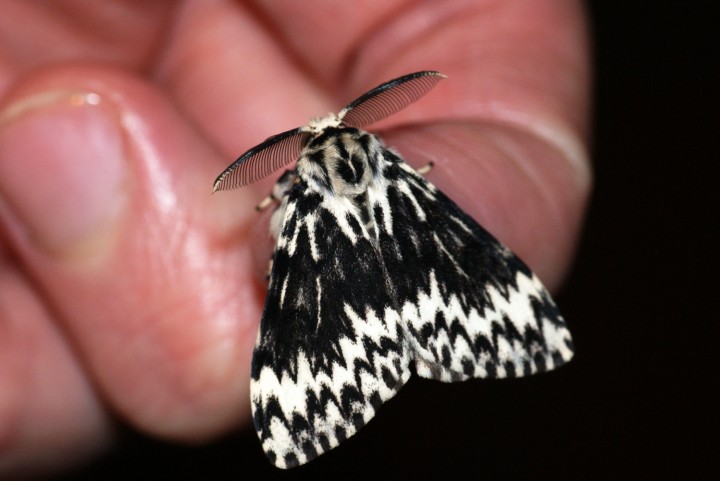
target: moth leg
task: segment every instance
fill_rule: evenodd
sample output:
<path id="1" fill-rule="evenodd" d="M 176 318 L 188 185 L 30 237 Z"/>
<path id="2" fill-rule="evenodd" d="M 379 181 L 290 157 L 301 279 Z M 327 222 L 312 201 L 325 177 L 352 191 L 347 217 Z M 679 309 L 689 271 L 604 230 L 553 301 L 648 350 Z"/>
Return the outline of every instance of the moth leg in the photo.
<path id="1" fill-rule="evenodd" d="M 268 266 L 267 271 L 265 276 L 265 280 L 268 284 L 269 283 L 273 265 L 273 257 L 272 255 L 268 262 Z"/>
<path id="2" fill-rule="evenodd" d="M 295 170 L 286 170 L 276 182 L 270 194 L 266 197 L 256 206 L 256 210 L 259 211 L 263 210 L 273 203 L 279 203 L 282 198 L 288 194 L 291 188 L 299 182 L 299 179 Z"/>
<path id="3" fill-rule="evenodd" d="M 431 171 L 434 166 L 434 162 L 430 161 L 425 165 L 426 166 L 421 167 L 416 170 L 417 173 L 424 176 Z"/>
<path id="4" fill-rule="evenodd" d="M 255 210 L 259 212 L 265 209 L 269 206 L 274 202 L 276 202 L 276 199 L 272 193 L 263 198 L 255 207 Z"/>

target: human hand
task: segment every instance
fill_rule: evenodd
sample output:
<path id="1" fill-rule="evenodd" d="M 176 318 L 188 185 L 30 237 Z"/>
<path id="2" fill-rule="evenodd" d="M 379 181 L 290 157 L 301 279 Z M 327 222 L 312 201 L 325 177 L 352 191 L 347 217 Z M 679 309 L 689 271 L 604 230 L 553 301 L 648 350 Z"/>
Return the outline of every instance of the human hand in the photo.
<path id="1" fill-rule="evenodd" d="M 199 441 L 248 422 L 250 357 L 264 297 L 263 275 L 270 251 L 266 220 L 252 209 L 274 183 L 273 177 L 235 192 L 209 195 L 213 179 L 233 159 L 268 136 L 306 123 L 309 117 L 336 111 L 360 94 L 386 80 L 417 70 L 437 69 L 450 77 L 422 100 L 373 128 L 413 166 L 436 162 L 428 178 L 484 226 L 525 259 L 551 289 L 559 283 L 569 263 L 591 182 L 585 150 L 588 78 L 584 23 L 579 2 L 535 1 L 369 2 L 360 9 L 326 1 L 314 8 L 311 2 L 53 2 L 33 3 L 5 0 L 0 8 L 0 228 L 0 475 L 55 469 L 88 456 L 112 442 L 111 412 L 138 429 L 159 437 Z"/>

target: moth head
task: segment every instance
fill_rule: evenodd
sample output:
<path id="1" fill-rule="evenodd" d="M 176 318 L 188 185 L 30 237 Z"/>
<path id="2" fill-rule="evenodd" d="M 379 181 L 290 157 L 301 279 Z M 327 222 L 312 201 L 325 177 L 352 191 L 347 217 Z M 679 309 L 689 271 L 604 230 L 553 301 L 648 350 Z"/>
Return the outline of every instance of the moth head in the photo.
<path id="1" fill-rule="evenodd" d="M 422 71 L 403 76 L 382 84 L 359 97 L 348 105 L 337 115 L 331 114 L 326 117 L 311 120 L 306 126 L 287 131 L 269 138 L 264 142 L 248 150 L 222 172 L 214 182 L 213 192 L 220 190 L 229 190 L 250 184 L 264 177 L 297 159 L 310 139 L 322 134 L 327 128 L 347 127 L 362 128 L 391 115 L 417 100 L 428 92 L 441 80 L 447 77 L 436 71 Z"/>
<path id="2" fill-rule="evenodd" d="M 329 113 L 326 117 L 313 118 L 307 125 L 300 129 L 313 135 L 318 135 L 326 129 L 331 127 L 336 128 L 341 125 L 341 119 L 338 114 L 333 113 Z"/>

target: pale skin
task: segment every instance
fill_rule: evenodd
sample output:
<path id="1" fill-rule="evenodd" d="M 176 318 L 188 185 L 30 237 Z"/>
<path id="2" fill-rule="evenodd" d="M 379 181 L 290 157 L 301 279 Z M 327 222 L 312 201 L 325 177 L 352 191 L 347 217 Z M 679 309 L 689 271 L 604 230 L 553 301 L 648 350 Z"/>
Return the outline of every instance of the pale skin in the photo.
<path id="1" fill-rule="evenodd" d="M 373 128 L 415 168 L 435 163 L 427 177 L 480 223 L 523 257 L 552 291 L 558 287 L 570 263 L 592 179 L 587 158 L 588 47 L 581 3 L 569 0 L 432 2 L 369 0 L 363 8 L 347 8 L 346 3 L 276 1 L 236 2 L 32 2 L 0 0 L 0 267 L 0 476 L 54 471 L 112 445 L 114 418 L 156 437 L 199 442 L 249 424 L 249 364 L 264 297 L 264 276 L 271 245 L 266 233 L 269 209 L 259 215 L 253 207 L 270 191 L 276 175 L 235 192 L 210 193 L 213 180 L 234 158 L 265 138 L 341 108 L 363 92 L 391 78 L 418 70 L 439 70 L 448 76 L 428 96 Z"/>

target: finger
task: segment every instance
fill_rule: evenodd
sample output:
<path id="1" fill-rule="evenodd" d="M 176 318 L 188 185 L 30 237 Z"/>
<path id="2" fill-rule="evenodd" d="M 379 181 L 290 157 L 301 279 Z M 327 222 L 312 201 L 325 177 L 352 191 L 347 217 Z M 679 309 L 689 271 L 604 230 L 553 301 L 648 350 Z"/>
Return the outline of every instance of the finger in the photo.
<path id="1" fill-rule="evenodd" d="M 383 128 L 435 121 L 438 125 L 416 130 L 404 129 L 388 140 L 407 151 L 406 157 L 436 161 L 440 166 L 429 175 L 471 215 L 523 257 L 552 289 L 559 284 L 569 265 L 592 182 L 586 146 L 588 107 L 588 57 L 582 10 L 578 2 L 541 1 L 535 2 L 463 2 L 447 3 L 419 2 L 403 10 L 369 37 L 357 54 L 350 79 L 366 77 L 389 78 L 398 73 L 426 68 L 439 69 L 451 77 L 426 98 L 374 127 Z"/>
<path id="2" fill-rule="evenodd" d="M 393 116 L 385 125 L 392 125 L 436 119 L 472 119 L 519 127 L 555 145 L 579 171 L 588 171 L 585 149 L 588 121 L 588 50 L 582 9 L 577 2 L 543 0 L 536 2 L 454 2 L 461 6 L 444 13 L 442 28 L 416 28 L 408 33 L 408 26 L 432 27 L 421 22 L 417 18 L 435 18 L 435 10 L 444 7 L 432 2 L 421 2 L 369 38 L 358 55 L 351 79 L 367 83 L 362 77 L 389 78 L 395 73 L 430 68 L 442 71 L 451 77 L 441 87 L 442 94 L 429 96 L 420 103 Z"/>
<path id="3" fill-rule="evenodd" d="M 0 475 L 31 476 L 77 463 L 108 445 L 111 433 L 108 417 L 67 341 L 52 320 L 52 316 L 35 295 L 31 286 L 7 255 L 0 257 Z"/>
<path id="4" fill-rule="evenodd" d="M 300 73 L 275 35 L 265 27 L 255 11 L 245 3 L 212 2 L 186 2 L 178 13 L 174 30 L 156 72 L 159 81 L 165 85 L 211 138 L 215 140 L 228 157 L 236 156 L 271 135 L 307 123 L 309 115 L 327 112 L 326 96 L 313 82 Z"/>
<path id="5" fill-rule="evenodd" d="M 0 194 L 8 207 L 3 218 L 14 250 L 37 283 L 39 293 L 52 306 L 106 398 L 119 413 L 140 428 L 154 434 L 195 440 L 225 430 L 247 412 L 249 359 L 262 299 L 253 288 L 254 277 L 248 249 L 240 249 L 255 219 L 251 211 L 256 199 L 241 192 L 234 196 L 209 196 L 213 177 L 223 163 L 213 163 L 217 156 L 156 91 L 117 73 L 88 67 L 48 71 L 29 79 L 9 98 L 0 123 Z M 246 210 L 230 206 L 230 202 L 248 205 Z"/>
<path id="6" fill-rule="evenodd" d="M 351 67 L 356 55 L 362 51 L 368 39 L 386 24 L 403 18 L 403 12 L 412 6 L 412 2 L 401 0 L 370 0 L 357 5 L 312 0 L 304 2 L 253 0 L 255 14 L 270 24 L 279 44 L 284 47 L 288 56 L 296 60 L 311 73 L 309 76 L 332 93 L 348 93 L 352 95 L 360 93 L 356 91 L 347 92 L 348 67 Z M 455 9 L 453 4 L 458 2 L 443 2 L 433 18 L 428 20 L 435 21 L 445 16 L 444 12 Z M 350 86 L 362 89 L 374 86 L 361 84 Z M 431 65 L 427 65 L 420 69 L 436 68 Z M 373 80 L 385 81 L 392 77 Z M 409 73 L 409 71 L 400 71 L 400 74 Z"/>
<path id="7" fill-rule="evenodd" d="M 0 17 L 0 54 L 4 68 L 0 67 L 0 78 L 5 75 L 16 74 L 47 63 L 71 60 L 101 61 L 132 69 L 145 69 L 154 57 L 158 44 L 162 39 L 173 18 L 172 11 L 175 7 L 173 2 L 88 2 L 73 0 L 53 0 L 42 2 L 29 2 L 10 0 L 3 0 L 1 9 L 3 13 Z"/>

